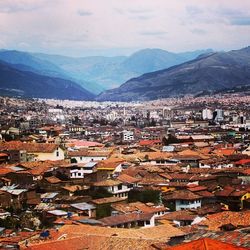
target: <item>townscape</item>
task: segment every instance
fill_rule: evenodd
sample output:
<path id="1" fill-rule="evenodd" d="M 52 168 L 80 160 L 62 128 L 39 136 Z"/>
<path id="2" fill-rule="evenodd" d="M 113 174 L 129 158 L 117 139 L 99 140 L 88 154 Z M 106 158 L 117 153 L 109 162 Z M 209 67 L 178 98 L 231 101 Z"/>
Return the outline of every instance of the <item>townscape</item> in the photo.
<path id="1" fill-rule="evenodd" d="M 7 249 L 178 249 L 193 249 L 202 243 L 222 249 L 250 249 L 250 96 L 246 93 L 233 93 L 209 96 L 160 99 L 155 101 L 122 103 L 118 102 L 96 102 L 43 99 L 23 99 L 11 97 L 0 97 L 0 248 Z"/>

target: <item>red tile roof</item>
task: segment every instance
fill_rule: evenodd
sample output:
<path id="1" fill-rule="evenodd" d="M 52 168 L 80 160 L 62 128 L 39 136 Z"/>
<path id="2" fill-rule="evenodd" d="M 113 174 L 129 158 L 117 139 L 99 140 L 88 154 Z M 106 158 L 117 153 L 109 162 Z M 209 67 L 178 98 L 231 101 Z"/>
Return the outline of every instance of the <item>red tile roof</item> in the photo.
<path id="1" fill-rule="evenodd" d="M 169 250 L 246 250 L 247 248 L 240 247 L 236 246 L 216 240 L 208 238 L 205 238 L 193 241 L 192 241 L 188 243 L 184 243 L 173 247 L 167 247 L 164 249 Z"/>
<path id="2" fill-rule="evenodd" d="M 240 160 L 234 163 L 237 165 L 250 165 L 250 159 L 242 159 Z"/>
<path id="3" fill-rule="evenodd" d="M 155 144 L 161 143 L 161 140 L 141 140 L 140 142 L 139 140 L 139 145 L 142 146 L 151 146 Z"/>
<path id="4" fill-rule="evenodd" d="M 202 221 L 200 224 L 200 225 L 204 225 L 208 227 L 209 230 L 219 230 L 219 228 L 223 225 L 227 224 L 231 224 L 237 227 L 238 226 L 249 226 L 250 224 L 250 210 L 245 210 L 247 211 L 234 212 L 230 211 L 226 211 L 213 214 L 209 215 L 206 216 L 206 220 Z"/>
<path id="5" fill-rule="evenodd" d="M 170 193 L 165 193 L 163 197 L 166 200 L 192 200 L 201 199 L 202 197 L 196 194 L 195 194 L 188 190 L 176 190 L 178 191 L 168 192 Z"/>
<path id="6" fill-rule="evenodd" d="M 121 224 L 128 223 L 136 221 L 143 221 L 150 220 L 153 216 L 153 214 L 147 213 L 128 213 L 130 214 L 125 214 L 113 216 L 106 217 L 99 220 L 107 226 L 115 226 Z"/>
<path id="7" fill-rule="evenodd" d="M 136 183 L 140 181 L 138 179 L 133 177 L 126 174 L 122 174 L 118 176 L 117 179 L 122 182 L 124 183 L 128 183 L 132 184 L 130 183 Z"/>
<path id="8" fill-rule="evenodd" d="M 47 143 L 24 143 L 20 141 L 11 141 L 9 142 L 1 142 L 0 145 L 0 150 L 25 150 L 30 153 L 51 153 L 55 151 L 59 146 L 57 144 Z"/>

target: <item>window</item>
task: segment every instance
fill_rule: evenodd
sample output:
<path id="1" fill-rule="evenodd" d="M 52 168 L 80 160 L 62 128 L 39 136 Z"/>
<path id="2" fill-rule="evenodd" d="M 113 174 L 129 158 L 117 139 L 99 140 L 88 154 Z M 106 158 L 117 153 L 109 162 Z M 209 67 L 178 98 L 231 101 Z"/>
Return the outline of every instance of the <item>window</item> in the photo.
<path id="1" fill-rule="evenodd" d="M 121 190 L 122 188 L 122 184 L 118 185 L 118 190 Z"/>
<path id="2" fill-rule="evenodd" d="M 150 221 L 148 220 L 146 220 L 146 225 L 150 225 Z"/>
<path id="3" fill-rule="evenodd" d="M 78 176 L 81 176 L 81 173 L 78 173 Z"/>
<path id="4" fill-rule="evenodd" d="M 59 157 L 59 151 L 56 151 L 56 157 Z"/>

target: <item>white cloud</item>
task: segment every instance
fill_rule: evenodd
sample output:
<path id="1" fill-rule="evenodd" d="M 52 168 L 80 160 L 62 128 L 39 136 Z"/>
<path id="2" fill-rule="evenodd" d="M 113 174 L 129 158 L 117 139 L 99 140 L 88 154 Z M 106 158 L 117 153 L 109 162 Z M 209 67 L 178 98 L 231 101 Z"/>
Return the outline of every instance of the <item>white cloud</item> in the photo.
<path id="1" fill-rule="evenodd" d="M 240 4 L 235 0 L 220 0 L 216 1 L 206 0 L 180 0 L 176 1 L 156 0 L 73 0 L 4 0 L 0 1 L 0 17 L 1 47 L 20 48 L 20 44 L 29 44 L 25 47 L 29 50 L 72 55 L 82 55 L 89 51 L 107 52 L 116 51 L 119 55 L 119 49 L 130 51 L 140 48 L 151 47 L 156 47 L 173 51 L 181 51 L 204 48 L 225 49 L 239 48 L 250 44 L 250 0 L 241 0 Z"/>

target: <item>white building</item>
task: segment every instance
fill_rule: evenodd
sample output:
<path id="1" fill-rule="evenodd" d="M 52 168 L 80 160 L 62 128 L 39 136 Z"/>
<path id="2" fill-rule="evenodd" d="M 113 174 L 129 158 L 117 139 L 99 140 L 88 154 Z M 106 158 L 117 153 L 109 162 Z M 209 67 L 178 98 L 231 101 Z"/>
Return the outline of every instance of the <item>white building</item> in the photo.
<path id="1" fill-rule="evenodd" d="M 213 112 L 209 109 L 205 108 L 207 109 L 202 110 L 202 119 L 205 120 L 209 120 L 213 119 Z"/>
<path id="2" fill-rule="evenodd" d="M 133 185 L 129 184 L 122 183 L 121 181 L 117 180 L 108 179 L 106 180 L 94 183 L 94 186 L 98 188 L 99 187 L 105 188 L 107 191 L 113 194 L 113 196 L 118 197 L 126 197 L 128 196 L 128 192 L 133 188 Z"/>
<path id="3" fill-rule="evenodd" d="M 122 134 L 123 134 L 123 141 L 133 141 L 134 139 L 134 133 L 135 132 L 131 131 L 124 130 Z"/>
<path id="4" fill-rule="evenodd" d="M 94 151 L 80 150 L 78 151 L 70 151 L 68 152 L 68 156 L 73 163 L 73 159 L 78 163 L 99 162 L 98 161 L 106 160 L 108 157 L 110 153 L 109 151 L 105 152 L 106 151 Z"/>
<path id="5" fill-rule="evenodd" d="M 174 191 L 170 193 L 168 193 L 162 198 L 166 201 L 170 203 L 166 206 L 170 206 L 174 207 L 176 211 L 190 209 L 196 209 L 201 207 L 201 199 L 202 197 L 188 190 L 177 190 L 179 191 Z"/>

